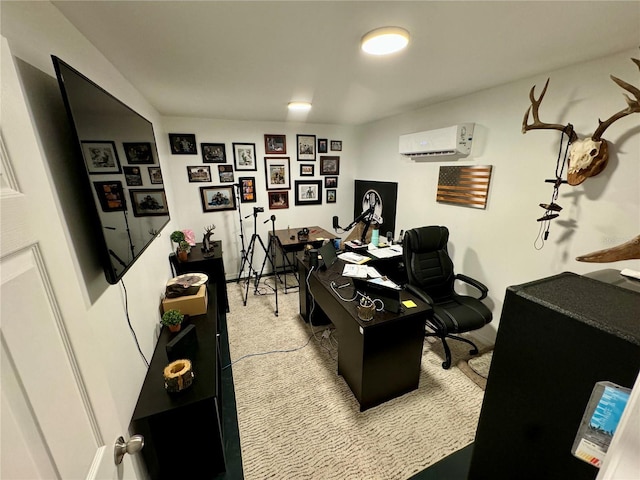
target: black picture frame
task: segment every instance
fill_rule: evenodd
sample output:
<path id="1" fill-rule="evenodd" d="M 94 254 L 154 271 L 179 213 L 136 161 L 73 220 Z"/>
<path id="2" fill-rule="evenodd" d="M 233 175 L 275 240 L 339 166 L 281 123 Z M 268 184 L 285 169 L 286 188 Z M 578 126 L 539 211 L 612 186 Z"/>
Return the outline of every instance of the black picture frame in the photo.
<path id="1" fill-rule="evenodd" d="M 318 205 L 322 204 L 322 180 L 295 180 L 295 205 L 299 206 L 306 205 Z"/>
<path id="2" fill-rule="evenodd" d="M 220 183 L 234 183 L 234 173 L 232 165 L 218 165 L 218 171 L 219 179 Z"/>
<path id="3" fill-rule="evenodd" d="M 204 213 L 220 211 L 233 210 L 236 210 L 236 205 L 233 185 L 225 186 L 220 185 L 214 186 L 200 187 L 200 195 L 203 211 Z"/>
<path id="4" fill-rule="evenodd" d="M 186 166 L 188 177 L 189 184 L 190 183 L 211 182 L 211 171 L 209 165 L 198 165 L 194 166 Z"/>
<path id="5" fill-rule="evenodd" d="M 240 203 L 256 203 L 256 188 L 255 177 L 239 177 L 238 181 L 240 190 Z"/>
<path id="6" fill-rule="evenodd" d="M 234 166 L 236 171 L 257 171 L 257 165 L 255 143 L 241 143 L 232 143 L 234 158 Z"/>
<path id="7" fill-rule="evenodd" d="M 326 203 L 336 203 L 337 194 L 337 190 L 335 189 L 327 189 L 326 192 Z"/>
<path id="8" fill-rule="evenodd" d="M 318 142 L 318 146 L 317 151 L 319 153 L 327 153 L 328 151 L 328 139 L 324 138 L 320 139 L 320 137 L 317 142 Z"/>
<path id="9" fill-rule="evenodd" d="M 264 157 L 265 165 L 265 170 L 266 190 L 290 190 L 291 186 L 290 175 L 290 157 Z"/>
<path id="10" fill-rule="evenodd" d="M 342 151 L 342 141 L 340 140 L 331 140 L 330 145 L 331 152 L 332 151 Z"/>
<path id="11" fill-rule="evenodd" d="M 299 175 L 302 176 L 311 176 L 311 177 L 315 175 L 315 164 L 300 164 L 300 170 Z"/>
<path id="12" fill-rule="evenodd" d="M 201 143 L 201 152 L 203 163 L 227 163 L 226 150 L 226 145 L 223 143 Z"/>
<path id="13" fill-rule="evenodd" d="M 320 156 L 320 175 L 330 175 L 334 176 L 339 175 L 340 165 L 340 156 Z"/>
<path id="14" fill-rule="evenodd" d="M 86 167 L 89 174 L 118 174 L 122 172 L 115 144 L 113 141 L 82 141 L 81 145 Z"/>
<path id="15" fill-rule="evenodd" d="M 265 154 L 269 155 L 274 154 L 286 154 L 286 135 L 276 134 L 264 134 L 265 148 Z"/>
<path id="16" fill-rule="evenodd" d="M 123 187 L 121 181 L 98 181 L 93 183 L 98 199 L 103 212 L 107 212 L 126 211 L 126 204 Z"/>
<path id="17" fill-rule="evenodd" d="M 325 189 L 329 188 L 333 188 L 334 189 L 338 187 L 338 178 L 340 177 L 334 176 L 325 176 L 324 179 L 324 185 Z"/>
<path id="18" fill-rule="evenodd" d="M 197 155 L 197 146 L 195 134 L 185 133 L 168 133 L 171 153 L 175 155 Z"/>
<path id="19" fill-rule="evenodd" d="M 268 207 L 271 211 L 271 209 L 289 209 L 289 192 L 284 190 L 282 191 L 268 191 Z"/>
<path id="20" fill-rule="evenodd" d="M 123 170 L 125 178 L 126 186 L 143 186 L 143 181 L 142 177 L 141 168 L 137 166 L 123 166 Z"/>
<path id="21" fill-rule="evenodd" d="M 148 167 L 148 171 L 151 185 L 152 184 L 163 184 L 162 172 L 161 171 L 160 167 Z"/>
<path id="22" fill-rule="evenodd" d="M 154 164 L 153 151 L 152 146 L 150 142 L 123 142 L 123 147 L 128 164 L 133 165 Z"/>
<path id="23" fill-rule="evenodd" d="M 164 189 L 131 189 L 129 190 L 134 216 L 139 217 L 169 215 L 166 196 Z"/>
<path id="24" fill-rule="evenodd" d="M 316 135 L 301 134 L 297 134 L 297 161 L 316 161 Z"/>

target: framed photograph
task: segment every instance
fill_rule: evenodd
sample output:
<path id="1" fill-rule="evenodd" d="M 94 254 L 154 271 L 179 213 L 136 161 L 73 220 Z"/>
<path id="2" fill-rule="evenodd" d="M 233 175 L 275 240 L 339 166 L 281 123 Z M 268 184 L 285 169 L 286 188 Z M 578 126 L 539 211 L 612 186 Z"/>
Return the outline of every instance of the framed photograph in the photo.
<path id="1" fill-rule="evenodd" d="M 320 175 L 339 175 L 339 170 L 340 156 L 321 156 L 320 159 Z"/>
<path id="2" fill-rule="evenodd" d="M 326 139 L 318 139 L 318 153 L 327 153 L 328 149 L 328 140 Z"/>
<path id="3" fill-rule="evenodd" d="M 289 208 L 289 191 L 269 191 L 268 194 L 269 209 L 285 209 Z"/>
<path id="4" fill-rule="evenodd" d="M 169 137 L 171 152 L 172 154 L 197 155 L 197 148 L 196 143 L 195 134 L 188 134 L 168 133 Z"/>
<path id="5" fill-rule="evenodd" d="M 140 164 L 154 164 L 155 162 L 153 156 L 151 143 L 147 142 L 123 142 L 123 146 L 128 163 L 133 165 Z"/>
<path id="6" fill-rule="evenodd" d="M 300 176 L 314 176 L 315 166 L 314 164 L 300 164 Z"/>
<path id="7" fill-rule="evenodd" d="M 188 180 L 190 183 L 201 182 L 211 182 L 211 175 L 210 166 L 200 165 L 196 166 L 187 166 Z"/>
<path id="8" fill-rule="evenodd" d="M 266 186 L 267 190 L 281 190 L 285 189 L 288 190 L 291 188 L 290 179 L 290 161 L 289 157 L 265 157 L 265 166 Z"/>
<path id="9" fill-rule="evenodd" d="M 280 135 L 264 134 L 265 142 L 265 154 L 286 154 L 286 135 Z"/>
<path id="10" fill-rule="evenodd" d="M 98 182 L 93 182 L 101 207 L 104 212 L 125 211 L 126 209 L 123 187 L 121 181 L 102 181 Z"/>
<path id="11" fill-rule="evenodd" d="M 233 143 L 233 149 L 235 170 L 240 171 L 257 171 L 257 166 L 255 152 L 255 143 Z"/>
<path id="12" fill-rule="evenodd" d="M 236 209 L 233 184 L 229 186 L 214 186 L 200 187 L 200 193 L 203 211 L 204 212 L 211 212 L 229 210 L 234 210 Z"/>
<path id="13" fill-rule="evenodd" d="M 338 177 L 336 176 L 326 176 L 324 179 L 324 187 L 328 189 L 331 188 L 335 189 L 338 185 Z"/>
<path id="14" fill-rule="evenodd" d="M 201 143 L 201 152 L 204 163 L 226 163 L 226 148 L 224 143 Z"/>
<path id="15" fill-rule="evenodd" d="M 297 161 L 315 161 L 316 157 L 315 149 L 316 145 L 316 135 L 307 135 L 297 134 Z"/>
<path id="16" fill-rule="evenodd" d="M 251 203 L 256 202 L 255 177 L 239 177 L 240 199 L 240 203 Z"/>
<path id="17" fill-rule="evenodd" d="M 160 167 L 148 167 L 148 170 L 151 184 L 162 184 L 163 182 L 162 173 Z"/>
<path id="18" fill-rule="evenodd" d="M 322 180 L 295 180 L 295 205 L 314 205 L 322 203 Z"/>
<path id="19" fill-rule="evenodd" d="M 131 189 L 129 191 L 133 208 L 133 212 L 135 217 L 152 216 L 160 216 L 169 214 L 166 197 L 164 189 Z"/>
<path id="20" fill-rule="evenodd" d="M 342 151 L 342 141 L 338 140 L 331 140 L 331 142 L 330 147 L 331 151 Z"/>
<path id="21" fill-rule="evenodd" d="M 114 141 L 82 141 L 82 151 L 89 174 L 116 174 L 121 173 L 121 168 Z"/>
<path id="22" fill-rule="evenodd" d="M 234 183 L 234 174 L 232 165 L 218 165 L 219 182 L 224 183 Z"/>
<path id="23" fill-rule="evenodd" d="M 334 189 L 327 189 L 326 192 L 326 203 L 336 203 L 336 195 L 337 197 L 336 190 Z"/>
<path id="24" fill-rule="evenodd" d="M 124 166 L 123 169 L 125 177 L 126 185 L 129 186 L 143 186 L 143 182 L 140 167 L 128 166 Z"/>

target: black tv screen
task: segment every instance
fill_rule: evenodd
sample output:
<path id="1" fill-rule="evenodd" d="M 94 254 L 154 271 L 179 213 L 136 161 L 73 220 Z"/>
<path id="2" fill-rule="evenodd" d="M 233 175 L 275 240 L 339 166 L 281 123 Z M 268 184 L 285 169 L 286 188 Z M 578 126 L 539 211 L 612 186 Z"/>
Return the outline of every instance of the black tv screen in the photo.
<path id="1" fill-rule="evenodd" d="M 116 284 L 170 220 L 169 213 L 157 151 L 152 123 L 57 57 L 52 56 L 53 62 L 64 103 L 77 139 L 78 148 L 71 168 L 79 168 L 85 171 L 88 190 L 93 200 L 95 216 L 91 220 L 95 228 L 95 247 L 104 268 L 106 279 L 111 284 Z"/>

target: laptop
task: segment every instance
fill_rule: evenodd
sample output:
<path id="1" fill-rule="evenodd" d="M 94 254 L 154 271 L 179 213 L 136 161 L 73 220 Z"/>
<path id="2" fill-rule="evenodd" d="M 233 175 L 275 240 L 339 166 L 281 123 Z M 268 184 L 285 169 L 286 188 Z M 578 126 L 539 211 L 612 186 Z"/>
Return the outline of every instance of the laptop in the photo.
<path id="1" fill-rule="evenodd" d="M 377 298 L 381 300 L 384 304 L 384 309 L 390 312 L 397 313 L 401 312 L 401 297 L 400 299 L 401 290 L 389 287 L 364 279 L 356 278 L 352 278 L 356 290 L 369 296 L 374 299 Z"/>
<path id="2" fill-rule="evenodd" d="M 337 256 L 335 248 L 333 243 L 334 242 L 330 241 L 318 249 L 319 259 L 319 269 L 329 268 L 331 266 L 337 261 Z"/>

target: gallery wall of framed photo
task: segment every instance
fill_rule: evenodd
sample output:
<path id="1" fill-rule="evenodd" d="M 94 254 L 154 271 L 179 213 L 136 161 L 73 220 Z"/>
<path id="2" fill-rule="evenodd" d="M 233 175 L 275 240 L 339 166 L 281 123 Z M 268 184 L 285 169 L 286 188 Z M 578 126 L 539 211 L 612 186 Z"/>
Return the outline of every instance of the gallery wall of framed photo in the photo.
<path id="1" fill-rule="evenodd" d="M 163 174 L 171 176 L 169 194 L 175 204 L 177 227 L 194 229 L 197 241 L 201 241 L 204 226 L 213 223 L 217 225 L 214 238 L 223 241 L 226 265 L 228 255 L 232 266 L 239 257 L 239 241 L 240 217 L 246 234 L 245 241 L 251 236 L 253 225 L 253 208 L 264 208 L 264 212 L 258 214 L 257 227 L 266 243 L 270 224 L 262 224 L 274 214 L 276 229 L 318 225 L 330 230 L 333 215 L 339 215 L 346 225 L 351 220 L 353 206 L 354 154 L 357 139 L 354 128 L 342 126 L 251 122 L 233 122 L 203 119 L 165 118 L 165 133 L 160 139 L 170 153 L 167 159 L 168 168 L 163 161 Z"/>

